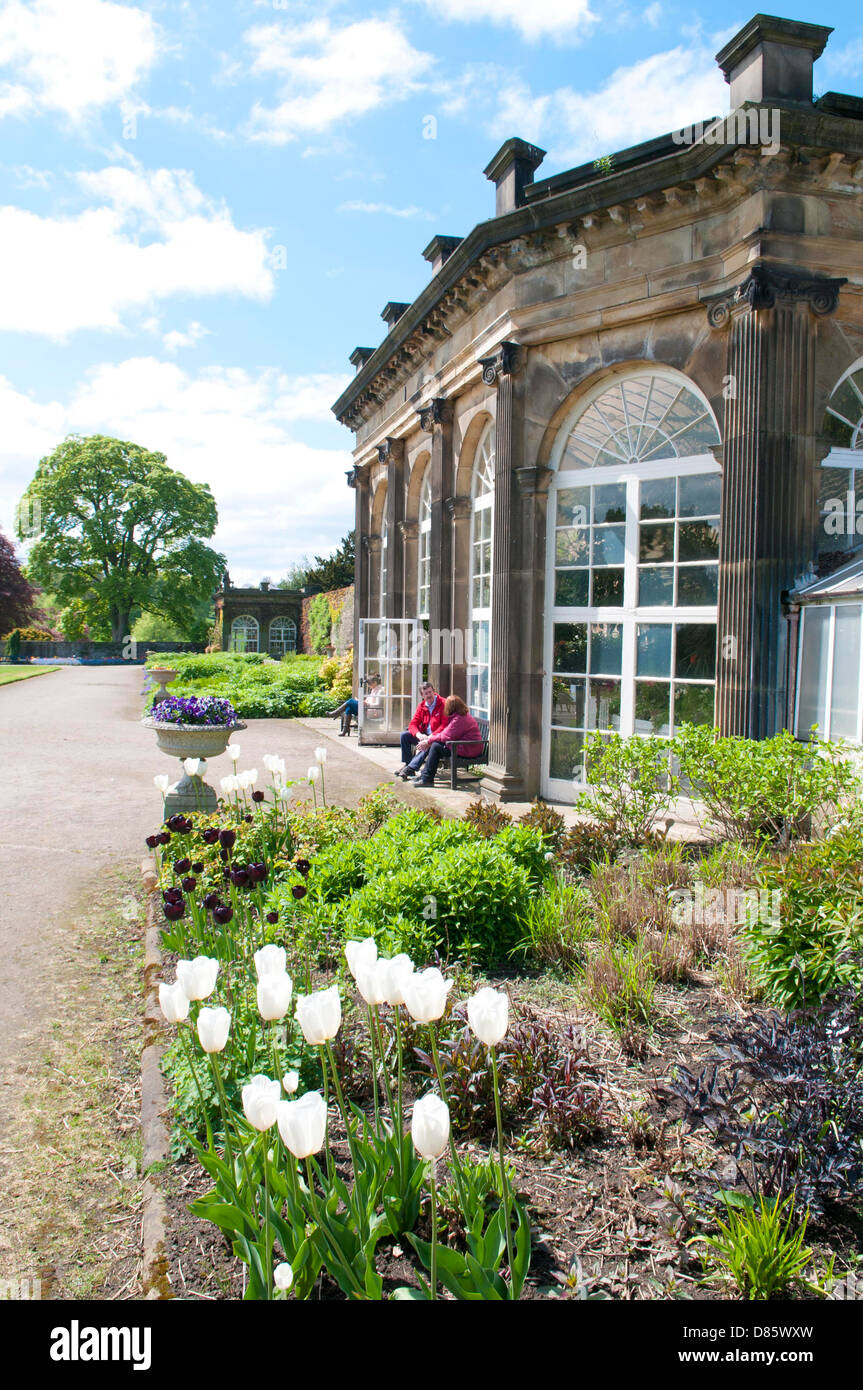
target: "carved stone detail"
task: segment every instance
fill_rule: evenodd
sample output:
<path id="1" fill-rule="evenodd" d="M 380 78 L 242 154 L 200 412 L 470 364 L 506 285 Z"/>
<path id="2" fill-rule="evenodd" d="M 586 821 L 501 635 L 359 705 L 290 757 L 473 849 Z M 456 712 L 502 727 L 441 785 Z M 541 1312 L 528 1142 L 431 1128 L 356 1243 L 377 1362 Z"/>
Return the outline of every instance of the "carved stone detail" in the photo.
<path id="1" fill-rule="evenodd" d="M 553 470 L 545 465 L 519 466 L 514 471 L 521 494 L 526 496 L 547 493 L 553 477 Z"/>
<path id="2" fill-rule="evenodd" d="M 389 436 L 382 442 L 377 445 L 378 458 L 380 462 L 385 464 L 395 460 L 404 450 L 404 440 L 397 439 Z"/>
<path id="3" fill-rule="evenodd" d="M 808 302 L 814 314 L 821 316 L 832 314 L 837 307 L 839 291 L 848 280 L 844 277 L 811 277 L 765 265 L 756 265 L 744 281 L 733 290 L 706 300 L 708 320 L 712 327 L 727 326 L 733 309 L 746 307 L 750 310 L 773 309 L 778 299 Z"/>
<path id="4" fill-rule="evenodd" d="M 511 374 L 515 368 L 519 344 L 511 341 L 503 341 L 494 353 L 479 360 L 482 370 L 482 380 L 487 386 L 495 385 L 499 377 Z"/>
<path id="5" fill-rule="evenodd" d="M 431 433 L 436 425 L 441 425 L 446 422 L 451 408 L 449 402 L 443 397 L 436 397 L 416 409 L 421 429 L 427 433 Z"/>

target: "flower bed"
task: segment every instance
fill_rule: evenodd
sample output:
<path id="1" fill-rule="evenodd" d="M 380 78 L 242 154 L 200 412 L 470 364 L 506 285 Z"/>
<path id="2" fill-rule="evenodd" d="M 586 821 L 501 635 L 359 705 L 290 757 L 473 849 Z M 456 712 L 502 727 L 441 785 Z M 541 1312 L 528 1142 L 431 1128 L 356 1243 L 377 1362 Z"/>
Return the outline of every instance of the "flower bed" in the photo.
<path id="1" fill-rule="evenodd" d="M 174 1094 L 174 1171 L 193 1183 L 194 1244 L 208 1223 L 221 1233 L 215 1270 L 226 1286 L 254 1298 L 457 1299 L 825 1296 L 854 1264 L 851 1219 L 861 1178 L 863 1017 L 859 1002 L 863 936 L 863 821 L 851 805 L 846 822 L 816 845 L 664 844 L 646 820 L 640 848 L 609 835 L 607 821 L 567 832 L 554 809 L 539 804 L 517 825 L 504 810 L 477 803 L 460 822 L 396 807 L 387 791 L 375 793 L 353 811 L 328 805 L 326 752 L 307 775 L 316 805 L 297 806 L 281 758 L 224 779 L 218 814 L 172 818 L 148 843 L 159 854 L 166 950 L 177 956 L 176 979 L 162 986 L 163 1010 L 177 1031 L 165 1059 Z M 802 959 L 813 1008 L 782 1021 L 788 974 L 777 962 L 800 952 L 801 932 L 815 942 L 820 899 L 800 886 L 819 874 L 834 884 L 845 935 L 823 933 L 817 963 Z M 752 1253 L 769 1238 L 771 1259 L 756 1265 Z"/>
<path id="2" fill-rule="evenodd" d="M 186 697 L 229 699 L 240 718 L 268 718 L 321 717 L 337 707 L 351 690 L 345 692 L 339 682 L 339 673 L 333 663 L 322 663 L 321 658 L 296 655 L 274 662 L 259 654 L 214 653 L 206 655 L 177 655 L 171 662 L 179 674 L 170 687 L 171 693 Z"/>

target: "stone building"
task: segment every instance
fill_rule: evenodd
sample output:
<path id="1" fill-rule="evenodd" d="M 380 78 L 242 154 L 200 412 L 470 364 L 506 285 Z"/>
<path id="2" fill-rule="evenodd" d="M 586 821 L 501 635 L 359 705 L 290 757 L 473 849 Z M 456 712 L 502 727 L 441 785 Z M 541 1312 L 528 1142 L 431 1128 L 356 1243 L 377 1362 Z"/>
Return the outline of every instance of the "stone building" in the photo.
<path id="1" fill-rule="evenodd" d="M 226 571 L 222 587 L 214 596 L 218 644 L 222 650 L 266 653 L 277 659 L 288 653 L 302 650 L 301 627 L 302 593 L 297 590 L 274 588 L 265 579 L 258 587 L 238 588 L 233 586 Z"/>
<path id="2" fill-rule="evenodd" d="M 430 673 L 440 690 L 460 692 L 490 724 L 490 760 L 483 791 L 495 797 L 571 800 L 583 774 L 584 735 L 594 729 L 667 734 L 682 722 L 715 721 L 725 733 L 761 737 L 794 723 L 800 624 L 793 595 L 860 543 L 856 519 L 863 501 L 863 99 L 832 92 L 813 98 L 813 67 L 832 31 L 826 27 L 757 15 L 716 56 L 730 88 L 730 113 L 654 139 L 592 164 L 538 180 L 543 151 L 517 138 L 506 141 L 484 172 L 495 186 L 495 215 L 462 238 L 436 236 L 425 251 L 432 277 L 412 304 L 389 303 L 383 344 L 353 351 L 356 375 L 333 409 L 356 434 L 356 620 L 419 617 L 431 634 Z M 860 670 L 860 604 L 856 626 L 814 659 Z M 837 498 L 850 497 L 851 523 L 840 532 L 830 526 Z"/>

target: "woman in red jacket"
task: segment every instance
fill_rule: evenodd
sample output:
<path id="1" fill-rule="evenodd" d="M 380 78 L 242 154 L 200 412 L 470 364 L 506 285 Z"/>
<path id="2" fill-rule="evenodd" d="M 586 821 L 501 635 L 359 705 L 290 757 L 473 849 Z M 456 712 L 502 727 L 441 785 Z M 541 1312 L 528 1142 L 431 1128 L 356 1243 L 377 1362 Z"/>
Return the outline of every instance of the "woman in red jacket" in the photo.
<path id="1" fill-rule="evenodd" d="M 442 758 L 450 756 L 449 745 L 458 744 L 460 756 L 480 756 L 483 750 L 483 740 L 479 726 L 466 705 L 458 696 L 452 695 L 446 699 L 444 710 L 446 722 L 444 726 L 421 741 L 416 755 L 409 766 L 410 770 L 421 771 L 411 785 L 428 788 L 433 785 L 438 765 Z"/>

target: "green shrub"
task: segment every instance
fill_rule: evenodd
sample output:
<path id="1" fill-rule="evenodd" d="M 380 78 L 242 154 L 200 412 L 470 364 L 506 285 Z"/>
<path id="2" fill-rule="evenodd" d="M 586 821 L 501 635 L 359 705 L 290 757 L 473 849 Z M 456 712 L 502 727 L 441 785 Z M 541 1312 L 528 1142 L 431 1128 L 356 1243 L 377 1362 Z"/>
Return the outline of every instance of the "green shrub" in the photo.
<path id="1" fill-rule="evenodd" d="M 312 647 L 315 652 L 323 653 L 330 643 L 331 637 L 332 619 L 329 604 L 325 594 L 319 593 L 312 600 L 309 606 L 309 629 Z"/>
<path id="2" fill-rule="evenodd" d="M 710 1268 L 730 1278 L 741 1297 L 751 1300 L 766 1300 L 784 1295 L 799 1280 L 813 1256 L 813 1251 L 803 1245 L 808 1218 L 808 1213 L 794 1231 L 794 1197 L 781 1200 L 778 1194 L 770 1205 L 760 1196 L 758 1209 L 745 1205 L 726 1205 L 728 1222 L 717 1219 L 720 1235 L 694 1238 L 707 1247 L 706 1262 Z"/>
<path id="3" fill-rule="evenodd" d="M 670 743 L 665 739 L 634 736 L 624 738 L 618 734 L 601 734 L 597 732 L 589 736 L 586 747 L 587 779 L 593 791 L 581 795 L 576 803 L 579 809 L 618 840 L 631 845 L 641 845 L 648 841 L 658 818 L 667 811 L 677 791 L 677 779 L 670 771 Z"/>
<path id="4" fill-rule="evenodd" d="M 556 883 L 545 892 L 533 900 L 523 921 L 525 932 L 523 946 L 540 965 L 570 971 L 582 971 L 586 961 L 586 942 L 596 936 L 596 922 L 594 906 L 590 894 L 583 886 Z"/>
<path id="5" fill-rule="evenodd" d="M 512 823 L 512 816 L 502 807 L 492 802 L 479 798 L 468 806 L 464 813 L 463 820 L 481 835 L 487 838 L 495 835 L 501 830 Z"/>
<path id="6" fill-rule="evenodd" d="M 560 849 L 565 833 L 566 827 L 563 815 L 548 804 L 537 799 L 532 802 L 529 810 L 520 817 L 519 824 L 530 827 L 539 831 L 544 835 L 549 848 L 556 851 Z"/>
<path id="7" fill-rule="evenodd" d="M 743 925 L 744 956 L 756 982 L 768 998 L 787 1010 L 818 1004 L 822 997 L 848 981 L 861 983 L 858 953 L 863 949 L 863 845 L 857 835 L 846 830 L 822 842 L 795 846 L 788 855 L 764 863 L 757 877 L 759 914 Z"/>
<path id="8" fill-rule="evenodd" d="M 537 888 L 550 872 L 549 862 L 546 856 L 551 853 L 546 844 L 542 832 L 530 826 L 518 825 L 508 825 L 501 830 L 495 838 L 495 842 L 500 849 L 511 855 L 515 862 L 524 867 L 527 872 L 532 887 Z"/>
<path id="9" fill-rule="evenodd" d="M 308 880 L 309 892 L 321 901 L 328 902 L 340 901 L 362 886 L 367 877 L 366 864 L 368 841 L 341 841 L 324 847 L 314 858 Z"/>

